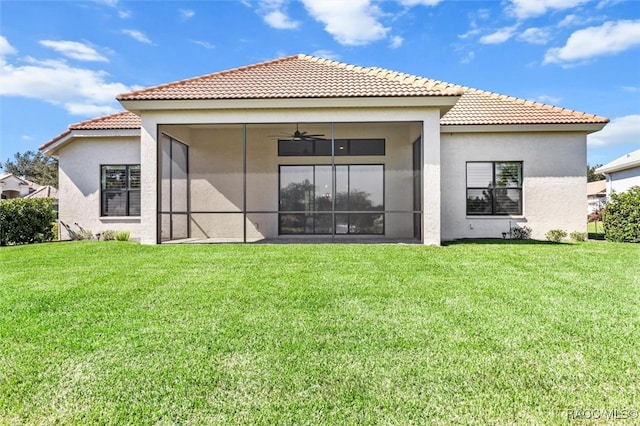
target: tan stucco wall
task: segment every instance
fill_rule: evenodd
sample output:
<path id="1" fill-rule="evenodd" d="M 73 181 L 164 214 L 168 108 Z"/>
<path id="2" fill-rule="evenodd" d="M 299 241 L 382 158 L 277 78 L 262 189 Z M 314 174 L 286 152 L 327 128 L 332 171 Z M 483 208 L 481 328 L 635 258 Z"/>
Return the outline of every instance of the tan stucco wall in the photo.
<path id="1" fill-rule="evenodd" d="M 586 186 L 586 135 L 575 133 L 505 133 L 459 134 L 442 134 L 442 240 L 461 238 L 502 238 L 502 232 L 508 232 L 510 221 L 512 226 L 518 225 L 531 227 L 533 231 L 532 238 L 545 240 L 545 233 L 551 229 L 563 229 L 568 232 L 577 231 L 586 232 L 586 216 L 584 210 Z M 479 217 L 466 215 L 466 161 L 523 161 L 523 215 L 512 217 Z"/>
<path id="2" fill-rule="evenodd" d="M 77 223 L 85 229 L 90 230 L 95 234 L 107 230 L 127 230 L 131 232 L 131 238 L 135 239 L 140 238 L 140 218 L 124 217 L 100 217 L 100 166 L 111 164 L 140 164 L 140 142 L 138 138 L 132 137 L 119 137 L 117 138 L 95 138 L 79 139 L 61 148 L 59 152 L 59 217 L 61 221 L 70 226 L 74 230 L 79 229 L 73 224 Z M 61 236 L 64 240 L 69 237 L 61 226 Z"/>

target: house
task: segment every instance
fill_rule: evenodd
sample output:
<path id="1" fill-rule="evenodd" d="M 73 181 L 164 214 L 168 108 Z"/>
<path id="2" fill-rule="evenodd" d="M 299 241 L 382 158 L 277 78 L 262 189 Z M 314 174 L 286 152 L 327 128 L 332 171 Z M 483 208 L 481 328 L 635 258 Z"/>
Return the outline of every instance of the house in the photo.
<path id="1" fill-rule="evenodd" d="M 596 173 L 601 173 L 605 175 L 606 179 L 606 195 L 608 199 L 613 192 L 619 193 L 624 192 L 634 186 L 640 186 L 640 149 L 622 156 L 611 162 L 596 169 Z"/>
<path id="2" fill-rule="evenodd" d="M 1 199 L 22 198 L 27 196 L 38 189 L 39 185 L 17 176 L 8 172 L 0 173 L 0 193 Z"/>
<path id="3" fill-rule="evenodd" d="M 587 182 L 587 213 L 590 214 L 601 210 L 604 208 L 606 201 L 606 180 L 599 180 L 601 181 Z"/>
<path id="4" fill-rule="evenodd" d="M 75 124 L 39 149 L 59 158 L 60 219 L 94 231 L 126 229 L 144 244 L 184 241 L 247 242 L 263 240 L 408 241 L 439 245 L 443 240 L 463 238 L 499 238 L 513 226 L 529 226 L 537 239 L 553 228 L 585 232 L 584 197 L 586 186 L 586 135 L 604 128 L 607 118 L 374 67 L 361 67 L 305 55 L 296 55 L 130 92 L 116 97 L 127 111 Z"/>

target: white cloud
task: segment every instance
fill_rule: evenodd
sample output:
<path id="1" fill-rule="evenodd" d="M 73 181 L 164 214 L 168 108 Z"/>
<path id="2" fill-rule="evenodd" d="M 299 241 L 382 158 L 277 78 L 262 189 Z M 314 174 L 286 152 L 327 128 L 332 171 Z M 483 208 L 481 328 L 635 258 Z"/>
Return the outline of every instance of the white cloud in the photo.
<path id="1" fill-rule="evenodd" d="M 626 144 L 640 144 L 640 114 L 636 115 L 629 115 L 615 118 L 601 131 L 588 135 L 587 140 L 589 146 L 594 147 L 599 147 Z"/>
<path id="2" fill-rule="evenodd" d="M 467 64 L 471 62 L 472 62 L 475 57 L 475 52 L 471 51 L 468 51 L 465 56 L 461 58 L 460 62 L 463 64 Z"/>
<path id="3" fill-rule="evenodd" d="M 12 64 L 0 61 L 0 96 L 15 96 L 36 99 L 60 106 L 70 113 L 75 114 L 89 116 L 114 112 L 119 110 L 115 97 L 118 93 L 127 92 L 139 88 L 128 86 L 122 83 L 108 81 L 109 74 L 104 71 L 79 68 L 69 66 L 64 60 L 53 60 L 41 61 L 28 57 L 23 59 L 23 64 Z"/>
<path id="4" fill-rule="evenodd" d="M 546 44 L 550 41 L 551 37 L 551 33 L 549 28 L 539 28 L 533 27 L 527 29 L 522 33 L 518 36 L 518 39 L 526 42 L 532 44 Z"/>
<path id="5" fill-rule="evenodd" d="M 150 39 L 143 33 L 141 31 L 128 29 L 125 29 L 121 31 L 124 34 L 135 39 L 136 40 L 142 43 L 150 44 L 152 43 Z"/>
<path id="6" fill-rule="evenodd" d="M 198 40 L 191 40 L 192 43 L 199 45 L 207 49 L 211 49 L 215 48 L 215 45 L 206 41 Z"/>
<path id="7" fill-rule="evenodd" d="M 195 17 L 195 13 L 193 10 L 185 9 L 179 9 L 180 15 L 181 20 L 185 21 L 191 19 L 194 15 Z"/>
<path id="8" fill-rule="evenodd" d="M 565 45 L 566 46 L 549 49 L 545 56 L 544 63 L 568 63 L 586 60 L 598 56 L 615 54 L 640 45 L 640 20 L 623 20 L 618 22 L 609 21 L 600 26 L 596 26 L 579 30 L 570 35 Z"/>
<path id="9" fill-rule="evenodd" d="M 636 93 L 640 92 L 640 87 L 634 86 L 621 86 L 620 88 L 624 91 L 630 93 Z"/>
<path id="10" fill-rule="evenodd" d="M 394 36 L 391 38 L 390 47 L 393 48 L 393 49 L 401 47 L 404 41 L 403 37 L 399 36 Z"/>
<path id="11" fill-rule="evenodd" d="M 570 14 L 566 16 L 556 25 L 559 27 L 563 27 L 579 25 L 581 21 L 581 20 L 577 15 L 573 14 Z"/>
<path id="12" fill-rule="evenodd" d="M 598 3 L 597 8 L 599 9 L 615 5 L 624 1 L 629 1 L 627 0 L 602 0 Z"/>
<path id="13" fill-rule="evenodd" d="M 17 50 L 13 47 L 10 44 L 6 38 L 2 36 L 0 36 L 0 58 L 4 57 L 5 56 L 17 53 Z"/>
<path id="14" fill-rule="evenodd" d="M 342 57 L 340 55 L 332 51 L 328 50 L 317 50 L 311 54 L 313 56 L 326 59 L 335 61 L 339 61 Z M 281 55 L 279 56 L 283 56 L 285 55 Z"/>
<path id="15" fill-rule="evenodd" d="M 518 26 L 511 26 L 509 27 L 505 27 L 496 31 L 493 33 L 484 36 L 479 39 L 479 42 L 483 44 L 500 44 L 505 42 L 509 40 L 514 34 Z"/>
<path id="16" fill-rule="evenodd" d="M 266 24 L 273 28 L 287 30 L 299 28 L 300 22 L 291 19 L 285 10 L 286 2 L 285 0 L 259 0 L 259 12 L 262 16 Z"/>
<path id="17" fill-rule="evenodd" d="M 39 43 L 43 46 L 50 48 L 69 58 L 84 61 L 89 61 L 108 62 L 108 59 L 100 54 L 93 48 L 85 44 L 79 42 L 60 40 L 62 41 L 46 40 L 41 40 Z"/>
<path id="18" fill-rule="evenodd" d="M 477 28 L 473 28 L 463 34 L 458 35 L 458 38 L 463 39 L 467 39 L 467 38 L 475 36 L 481 33 L 482 31 L 481 29 Z"/>
<path id="19" fill-rule="evenodd" d="M 118 16 L 122 19 L 127 19 L 131 17 L 132 16 L 132 12 L 129 10 L 119 10 L 118 12 Z"/>
<path id="20" fill-rule="evenodd" d="M 479 9 L 476 14 L 477 18 L 481 20 L 486 20 L 490 18 L 491 12 L 489 9 Z"/>
<path id="21" fill-rule="evenodd" d="M 554 96 L 543 94 L 539 96 L 538 96 L 536 100 L 542 103 L 551 105 L 555 105 L 559 104 L 562 100 L 562 98 Z"/>
<path id="22" fill-rule="evenodd" d="M 411 7 L 419 5 L 428 6 L 434 6 L 438 4 L 444 0 L 399 0 L 399 3 L 404 6 Z"/>
<path id="23" fill-rule="evenodd" d="M 325 24 L 325 29 L 340 44 L 352 46 L 364 45 L 385 38 L 390 29 L 382 25 L 377 19 L 383 14 L 378 7 L 369 0 L 352 0 L 341 2 L 337 2 L 322 0 L 301 0 L 310 15 L 316 20 Z"/>
<path id="24" fill-rule="evenodd" d="M 592 23 L 604 20 L 602 16 L 596 16 L 588 17 L 580 16 L 573 14 L 571 14 L 564 17 L 557 25 L 559 27 L 570 27 L 585 26 Z"/>
<path id="25" fill-rule="evenodd" d="M 106 5 L 108 6 L 115 7 L 118 5 L 119 1 L 120 0 L 92 0 L 93 2 Z"/>
<path id="26" fill-rule="evenodd" d="M 510 4 L 507 9 L 509 13 L 520 19 L 530 18 L 543 15 L 550 10 L 561 10 L 570 9 L 590 1 L 592 0 L 510 0 Z"/>
<path id="27" fill-rule="evenodd" d="M 276 29 L 295 29 L 299 27 L 300 23 L 289 18 L 286 14 L 279 10 L 275 10 L 266 14 L 263 19 L 270 26 Z"/>

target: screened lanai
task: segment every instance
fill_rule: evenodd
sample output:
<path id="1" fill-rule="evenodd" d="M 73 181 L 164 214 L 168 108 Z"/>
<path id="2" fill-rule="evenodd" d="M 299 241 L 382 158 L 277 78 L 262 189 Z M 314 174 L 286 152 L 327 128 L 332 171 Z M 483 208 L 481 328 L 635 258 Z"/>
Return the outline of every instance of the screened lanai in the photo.
<path id="1" fill-rule="evenodd" d="M 422 208 L 421 191 L 421 139 L 422 122 L 327 122 L 321 123 L 302 122 L 298 123 L 195 124 L 158 125 L 158 242 L 206 242 L 351 241 L 390 241 L 419 242 L 421 238 Z"/>

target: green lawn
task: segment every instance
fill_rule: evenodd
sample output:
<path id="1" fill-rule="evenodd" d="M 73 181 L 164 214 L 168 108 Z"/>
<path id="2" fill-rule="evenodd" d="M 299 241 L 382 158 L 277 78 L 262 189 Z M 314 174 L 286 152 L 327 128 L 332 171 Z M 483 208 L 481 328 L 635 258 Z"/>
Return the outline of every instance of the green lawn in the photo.
<path id="1" fill-rule="evenodd" d="M 640 407 L 640 245 L 604 243 L 559 244 L 513 243 L 501 241 L 430 247 L 403 245 L 185 245 L 149 246 L 118 242 L 76 242 L 0 248 L 0 424 L 390 424 L 522 424 L 571 423 L 581 409 L 617 410 L 618 417 L 627 417 Z"/>

